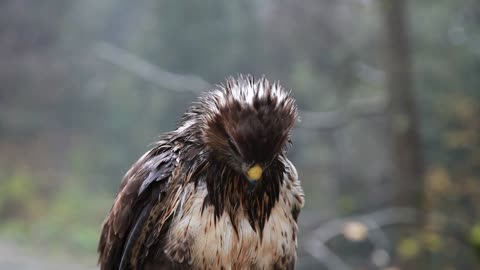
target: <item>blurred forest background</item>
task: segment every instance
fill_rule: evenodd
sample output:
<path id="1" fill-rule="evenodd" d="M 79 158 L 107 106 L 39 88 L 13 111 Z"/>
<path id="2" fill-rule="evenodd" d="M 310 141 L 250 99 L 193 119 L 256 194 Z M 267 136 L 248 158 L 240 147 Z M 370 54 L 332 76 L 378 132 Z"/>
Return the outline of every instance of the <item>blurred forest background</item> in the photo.
<path id="1" fill-rule="evenodd" d="M 480 6 L 477 0 L 430 0 L 414 1 L 392 0 L 205 0 L 201 1 L 127 0 L 40 1 L 6 0 L 0 2 L 0 269 L 41 269 L 39 261 L 29 268 L 15 261 L 13 247 L 28 248 L 35 256 L 24 256 L 18 260 L 47 260 L 60 257 L 85 269 L 94 269 L 96 246 L 101 224 L 110 206 L 122 176 L 159 133 L 173 129 L 181 114 L 199 93 L 224 80 L 225 76 L 248 73 L 281 81 L 286 88 L 292 89 L 302 113 L 302 120 L 295 129 L 290 157 L 297 166 L 306 194 L 306 206 L 301 216 L 298 269 L 390 269 L 420 269 L 463 270 L 480 269 Z"/>

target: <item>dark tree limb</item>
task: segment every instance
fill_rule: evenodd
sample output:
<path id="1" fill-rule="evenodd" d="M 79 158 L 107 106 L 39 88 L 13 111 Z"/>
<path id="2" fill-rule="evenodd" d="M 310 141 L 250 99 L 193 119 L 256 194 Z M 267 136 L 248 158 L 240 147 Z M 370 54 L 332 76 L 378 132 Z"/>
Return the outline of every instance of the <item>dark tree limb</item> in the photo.
<path id="1" fill-rule="evenodd" d="M 412 69 L 410 59 L 409 40 L 407 31 L 406 8 L 407 1 L 403 0 L 380 0 L 384 21 L 385 57 L 386 85 L 389 97 L 389 103 L 388 108 L 391 118 L 392 144 L 393 148 L 394 170 L 393 175 L 396 188 L 396 194 L 395 203 L 398 206 L 422 208 L 423 188 L 422 180 L 423 178 L 424 164 L 421 141 L 418 128 L 418 118 L 412 84 Z"/>

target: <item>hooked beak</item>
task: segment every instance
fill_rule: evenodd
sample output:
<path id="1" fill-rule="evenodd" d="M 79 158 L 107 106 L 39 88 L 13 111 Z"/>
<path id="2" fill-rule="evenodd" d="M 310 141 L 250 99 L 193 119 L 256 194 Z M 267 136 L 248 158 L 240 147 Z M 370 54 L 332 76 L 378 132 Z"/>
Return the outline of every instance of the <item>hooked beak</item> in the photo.
<path id="1" fill-rule="evenodd" d="M 250 167 L 245 170 L 245 174 L 250 183 L 254 183 L 259 180 L 260 180 L 263 172 L 263 168 L 258 164 L 256 164 Z"/>

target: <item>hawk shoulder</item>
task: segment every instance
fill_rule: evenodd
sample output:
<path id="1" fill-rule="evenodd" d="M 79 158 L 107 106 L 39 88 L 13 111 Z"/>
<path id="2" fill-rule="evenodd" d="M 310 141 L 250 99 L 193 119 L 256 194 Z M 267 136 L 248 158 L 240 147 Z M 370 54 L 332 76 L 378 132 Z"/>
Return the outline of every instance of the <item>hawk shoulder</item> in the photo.
<path id="1" fill-rule="evenodd" d="M 99 264 L 101 270 L 136 269 L 143 264 L 151 249 L 161 244 L 153 240 L 152 235 L 160 236 L 165 233 L 176 197 L 171 195 L 171 190 L 175 190 L 173 182 L 175 165 L 178 153 L 166 142 L 162 142 L 142 156 L 125 175 L 121 183 L 120 188 L 113 205 L 103 224 L 98 250 L 99 254 Z"/>

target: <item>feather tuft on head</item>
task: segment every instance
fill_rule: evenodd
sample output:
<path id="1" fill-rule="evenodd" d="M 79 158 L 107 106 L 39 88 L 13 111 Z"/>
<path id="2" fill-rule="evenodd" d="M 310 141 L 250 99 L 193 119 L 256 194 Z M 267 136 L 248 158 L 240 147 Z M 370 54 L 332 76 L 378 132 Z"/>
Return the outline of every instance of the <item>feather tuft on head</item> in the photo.
<path id="1" fill-rule="evenodd" d="M 230 78 L 215 90 L 206 94 L 200 100 L 198 109 L 202 110 L 202 123 L 200 127 L 202 141 L 210 151 L 213 157 L 230 165 L 232 169 L 244 173 L 248 178 L 248 172 L 254 165 L 258 165 L 257 173 L 270 165 L 274 159 L 284 152 L 290 137 L 291 129 L 297 119 L 297 109 L 293 97 L 277 83 L 272 83 L 263 77 L 257 80 L 252 76 L 241 76 L 236 79 Z M 249 180 L 257 180 L 261 177 L 257 176 Z"/>

